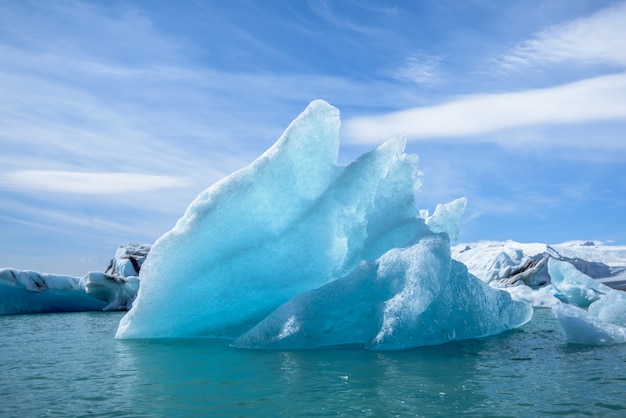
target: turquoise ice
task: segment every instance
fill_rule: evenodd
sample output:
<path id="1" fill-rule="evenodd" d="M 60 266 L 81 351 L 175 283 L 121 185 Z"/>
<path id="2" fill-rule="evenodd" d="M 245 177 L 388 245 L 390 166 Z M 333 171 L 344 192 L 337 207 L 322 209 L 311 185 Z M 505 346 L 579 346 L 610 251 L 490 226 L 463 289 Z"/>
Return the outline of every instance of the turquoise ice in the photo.
<path id="1" fill-rule="evenodd" d="M 417 156 L 404 153 L 405 139 L 393 138 L 345 167 L 337 165 L 340 123 L 339 111 L 324 101 L 314 101 L 288 128 L 274 145 L 249 166 L 210 186 L 191 203 L 182 219 L 154 244 L 140 272 L 141 286 L 132 308 L 119 324 L 117 338 L 214 337 L 236 339 L 239 346 L 274 346 L 276 330 L 290 338 L 288 346 L 302 348 L 358 342 L 374 349 L 396 349 L 488 335 L 519 326 L 529 320 L 533 309 L 525 304 L 512 301 L 507 293 L 491 288 L 469 274 L 463 265 L 451 260 L 448 233 L 456 235 L 456 223 L 465 206 L 464 198 L 443 206 L 424 222 L 414 199 L 421 179 Z M 314 342 L 297 337 L 298 329 L 320 335 Z M 308 316 L 285 316 L 285 306 L 290 306 Z"/>

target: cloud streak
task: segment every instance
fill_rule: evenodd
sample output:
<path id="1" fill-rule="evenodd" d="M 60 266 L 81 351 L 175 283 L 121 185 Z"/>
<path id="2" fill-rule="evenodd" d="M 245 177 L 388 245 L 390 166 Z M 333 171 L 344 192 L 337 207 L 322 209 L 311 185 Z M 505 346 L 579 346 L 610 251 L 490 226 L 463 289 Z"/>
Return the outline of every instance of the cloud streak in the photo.
<path id="1" fill-rule="evenodd" d="M 457 140 L 484 142 L 494 141 L 502 145 L 507 145 L 501 137 L 488 136 L 480 137 L 474 136 L 504 130 L 539 125 L 572 124 L 587 122 L 614 120 L 626 121 L 626 73 L 619 73 L 548 88 L 508 93 L 471 95 L 438 105 L 412 108 L 387 114 L 353 118 L 344 122 L 344 135 L 351 143 L 375 144 L 394 135 L 403 134 L 411 141 L 421 141 L 444 137 Z M 619 145 L 611 142 L 607 146 L 613 147 Z"/>
<path id="2" fill-rule="evenodd" d="M 184 187 L 189 186 L 189 181 L 182 177 L 133 173 L 114 172 L 104 173 L 40 170 L 17 170 L 0 174 L 0 187 L 22 190 L 62 193 L 83 194 L 118 194 L 151 191 L 160 189 Z"/>
<path id="3" fill-rule="evenodd" d="M 602 64 L 626 67 L 626 48 L 624 48 L 624 39 L 626 39 L 626 2 L 596 12 L 593 15 L 548 28 L 540 32 L 530 39 L 514 47 L 512 51 L 502 57 L 498 60 L 504 69 L 523 69 L 530 65 L 543 64 L 559 64 L 573 62 L 580 64 Z"/>

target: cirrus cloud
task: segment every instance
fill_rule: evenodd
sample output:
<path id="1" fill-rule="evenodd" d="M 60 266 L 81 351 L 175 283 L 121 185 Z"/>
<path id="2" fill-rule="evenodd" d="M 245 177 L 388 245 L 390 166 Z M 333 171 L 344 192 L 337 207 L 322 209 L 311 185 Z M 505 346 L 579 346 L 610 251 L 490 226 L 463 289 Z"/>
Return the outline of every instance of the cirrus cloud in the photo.
<path id="1" fill-rule="evenodd" d="M 509 70 L 523 68 L 535 64 L 558 64 L 574 62 L 578 64 L 601 64 L 618 66 L 622 68 L 626 66 L 626 49 L 623 42 L 626 37 L 626 1 L 614 6 L 603 9 L 591 15 L 559 25 L 552 26 L 538 33 L 533 37 L 517 45 L 508 53 L 502 56 L 498 60 L 502 67 Z"/>
<path id="2" fill-rule="evenodd" d="M 0 174 L 0 187 L 23 190 L 78 194 L 115 194 L 150 191 L 167 188 L 175 188 L 187 186 L 190 182 L 182 177 L 122 172 L 108 172 L 102 173 L 44 170 L 16 170 Z"/>
<path id="3" fill-rule="evenodd" d="M 626 73 L 620 73 L 547 88 L 506 93 L 471 95 L 437 105 L 412 108 L 400 111 L 379 115 L 352 118 L 344 122 L 344 134 L 351 143 L 376 144 L 382 140 L 398 134 L 404 134 L 408 140 L 417 141 L 445 137 L 461 140 L 465 137 L 516 128 L 537 125 L 572 124 L 587 122 L 614 120 L 626 121 Z M 473 139 L 479 142 L 502 141 L 501 137 L 486 136 Z"/>

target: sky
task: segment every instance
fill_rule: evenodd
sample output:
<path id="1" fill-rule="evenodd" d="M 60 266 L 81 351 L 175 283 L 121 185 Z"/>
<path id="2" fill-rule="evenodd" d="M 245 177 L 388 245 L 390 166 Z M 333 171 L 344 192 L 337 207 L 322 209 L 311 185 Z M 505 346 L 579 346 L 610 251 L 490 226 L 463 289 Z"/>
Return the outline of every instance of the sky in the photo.
<path id="1" fill-rule="evenodd" d="M 91 270 L 103 271 L 119 245 L 153 242 L 172 227 L 197 194 L 221 178 L 247 165 L 276 141 L 287 126 L 312 100 L 323 99 L 340 109 L 342 122 L 339 163 L 346 164 L 398 133 L 407 136 L 407 152 L 419 155 L 424 184 L 416 197 L 419 208 L 433 211 L 436 205 L 467 196 L 468 206 L 460 224 L 459 242 L 487 240 L 558 243 L 570 240 L 594 240 L 622 245 L 626 243 L 626 1 L 591 0 L 455 0 L 425 1 L 346 0 L 182 1 L 138 0 L 76 1 L 0 0 L 0 266 L 80 276 Z"/>

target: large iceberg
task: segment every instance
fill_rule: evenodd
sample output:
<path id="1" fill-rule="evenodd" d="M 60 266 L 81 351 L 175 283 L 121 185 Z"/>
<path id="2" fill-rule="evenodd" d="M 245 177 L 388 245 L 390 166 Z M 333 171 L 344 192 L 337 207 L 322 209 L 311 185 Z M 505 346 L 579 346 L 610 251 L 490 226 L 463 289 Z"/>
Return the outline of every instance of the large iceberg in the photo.
<path id="1" fill-rule="evenodd" d="M 451 259 L 448 235 L 456 232 L 456 221 L 465 205 L 463 198 L 437 210 L 427 225 L 415 204 L 415 192 L 421 183 L 417 156 L 404 153 L 405 139 L 394 138 L 345 167 L 337 166 L 340 123 L 338 110 L 322 100 L 312 102 L 273 146 L 249 166 L 210 186 L 193 201 L 177 224 L 154 244 L 140 272 L 141 288 L 131 310 L 122 318 L 116 336 L 122 338 L 215 337 L 237 339 L 238 346 L 273 347 L 282 333 L 286 346 L 309 347 L 359 343 L 374 349 L 396 349 L 488 335 L 519 326 L 529 319 L 533 308 L 512 300 L 507 293 L 488 287 Z"/>

